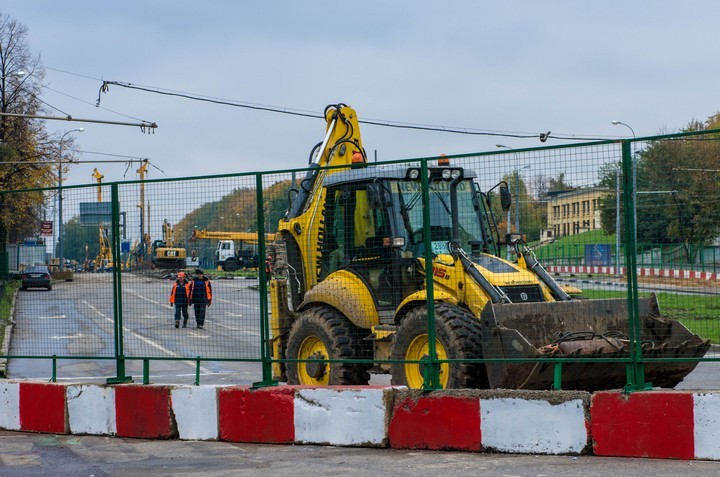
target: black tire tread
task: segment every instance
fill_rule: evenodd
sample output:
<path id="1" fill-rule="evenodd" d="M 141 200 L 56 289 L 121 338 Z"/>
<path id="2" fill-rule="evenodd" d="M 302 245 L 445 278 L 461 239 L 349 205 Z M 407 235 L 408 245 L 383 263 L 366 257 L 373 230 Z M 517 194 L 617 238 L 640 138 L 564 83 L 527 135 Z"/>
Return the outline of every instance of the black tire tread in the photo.
<path id="1" fill-rule="evenodd" d="M 449 359 L 475 359 L 482 358 L 482 342 L 481 329 L 477 320 L 470 312 L 460 307 L 445 303 L 437 303 L 435 307 L 436 335 L 445 348 Z M 427 333 L 427 307 L 419 307 L 408 314 L 401 323 L 395 336 L 390 357 L 394 360 L 404 360 L 409 345 L 416 336 Z M 489 385 L 484 363 L 450 363 L 450 375 L 447 388 L 464 388 L 487 389 Z M 393 363 L 391 367 L 391 385 L 407 385 L 407 381 L 402 363 Z"/>
<path id="2" fill-rule="evenodd" d="M 368 351 L 369 347 L 361 342 L 362 331 L 354 325 L 337 310 L 328 306 L 312 307 L 301 313 L 292 326 L 288 336 L 286 355 L 287 359 L 297 359 L 300 345 L 307 336 L 315 335 L 322 339 L 330 355 L 328 359 L 362 359 L 369 358 Z M 330 376 L 329 385 L 367 385 L 370 378 L 369 370 L 372 364 L 346 363 L 331 363 L 330 368 Z M 287 363 L 287 374 L 288 384 L 299 384 L 299 378 L 298 367 L 303 363 Z"/>

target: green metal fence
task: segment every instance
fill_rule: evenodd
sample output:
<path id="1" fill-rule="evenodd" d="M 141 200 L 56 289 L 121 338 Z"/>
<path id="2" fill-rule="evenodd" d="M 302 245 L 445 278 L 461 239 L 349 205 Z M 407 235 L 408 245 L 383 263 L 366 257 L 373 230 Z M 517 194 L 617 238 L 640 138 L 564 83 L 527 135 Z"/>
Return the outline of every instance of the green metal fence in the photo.
<path id="1" fill-rule="evenodd" d="M 9 377 L 98 378 L 111 382 L 172 380 L 185 373 L 196 383 L 214 374 L 226 382 L 272 385 L 284 380 L 314 384 L 364 384 L 378 380 L 428 389 L 443 387 L 481 387 L 600 388 L 618 383 L 630 390 L 672 382 L 666 375 L 684 376 L 696 361 L 719 358 L 707 343 L 688 338 L 695 334 L 716 343 L 720 338 L 718 284 L 716 276 L 645 277 L 638 269 L 652 268 L 715 272 L 715 239 L 720 235 L 715 174 L 693 171 L 720 169 L 716 131 L 449 156 L 450 166 L 438 167 L 436 157 L 367 164 L 358 170 L 307 169 L 86 185 L 36 191 L 1 191 L 6 201 L 23 200 L 26 194 L 42 192 L 46 200 L 31 219 L 35 235 L 18 237 L 8 258 L 9 275 L 19 280 L 30 265 L 48 265 L 53 276 L 51 292 L 32 288 L 19 292 L 12 315 L 13 334 L 0 356 L 9 359 Z M 194 281 L 200 268 L 209 279 L 213 300 L 177 310 L 169 299 L 180 270 Z M 570 281 L 553 268 L 566 265 L 614 267 L 604 287 Z M 308 211 L 292 215 L 294 201 L 307 194 Z M 54 221 L 54 235 L 40 236 L 40 222 Z M 505 187 L 513 203 L 509 210 L 500 206 Z M 205 232 L 225 232 L 226 238 L 201 238 Z M 622 319 L 604 323 L 600 316 L 614 313 Z M 587 237 L 604 229 L 603 236 L 588 243 Z M 524 234 L 524 240 L 508 241 L 511 234 Z M 675 332 L 680 322 L 690 334 Z M 538 277 L 544 266 L 551 278 Z"/>

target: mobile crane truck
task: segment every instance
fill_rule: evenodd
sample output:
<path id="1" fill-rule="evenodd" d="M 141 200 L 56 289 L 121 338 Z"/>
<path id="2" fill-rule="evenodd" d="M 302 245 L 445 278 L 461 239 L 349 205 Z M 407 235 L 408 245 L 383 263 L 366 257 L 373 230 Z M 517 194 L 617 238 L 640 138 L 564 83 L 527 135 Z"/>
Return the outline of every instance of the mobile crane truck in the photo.
<path id="1" fill-rule="evenodd" d="M 518 256 L 517 264 L 500 258 L 500 246 L 509 243 L 510 236 L 502 240 L 490 209 L 490 194 L 479 191 L 475 171 L 446 164 L 428 167 L 428 211 L 432 257 L 426 253 L 420 165 L 368 165 L 355 111 L 342 103 L 325 108 L 326 136 L 311 151 L 308 171 L 292 198 L 286 216 L 280 220 L 274 251 L 273 276 L 271 283 L 271 357 L 288 361 L 274 363 L 275 378 L 292 384 L 315 385 L 367 384 L 371 373 L 391 373 L 391 384 L 423 387 L 423 359 L 429 355 L 427 272 L 432 274 L 435 321 L 435 346 L 438 359 L 452 361 L 440 364 L 440 384 L 445 388 L 550 389 L 553 383 L 554 362 L 546 360 L 520 363 L 499 359 L 554 357 L 627 358 L 630 347 L 627 299 L 575 300 L 543 268 L 522 241 L 512 241 Z M 655 296 L 639 300 L 643 356 L 701 358 L 711 345 L 674 320 L 662 316 Z M 562 363 L 562 388 L 592 390 L 620 388 L 626 384 L 626 362 L 583 362 L 579 360 Z M 673 387 L 695 368 L 696 362 L 646 362 L 644 375 L 656 386 Z M 498 189 L 504 209 L 510 206 L 510 194 L 502 183 Z M 379 364 L 345 363 L 346 359 L 387 361 Z M 478 363 L 466 363 L 467 359 L 496 359 Z"/>
<path id="2" fill-rule="evenodd" d="M 253 245 L 258 243 L 258 237 L 257 233 L 249 232 L 238 232 L 210 231 L 203 229 L 195 229 L 191 237 L 191 241 L 202 239 L 218 240 L 217 247 L 215 253 L 215 266 L 220 268 L 224 271 L 233 272 L 240 269 L 251 268 L 257 268 L 260 261 L 255 250 L 243 248 L 241 244 L 246 244 Z M 275 234 L 271 233 L 265 234 L 267 244 L 275 241 Z M 236 249 L 235 245 L 236 241 L 240 244 Z"/>

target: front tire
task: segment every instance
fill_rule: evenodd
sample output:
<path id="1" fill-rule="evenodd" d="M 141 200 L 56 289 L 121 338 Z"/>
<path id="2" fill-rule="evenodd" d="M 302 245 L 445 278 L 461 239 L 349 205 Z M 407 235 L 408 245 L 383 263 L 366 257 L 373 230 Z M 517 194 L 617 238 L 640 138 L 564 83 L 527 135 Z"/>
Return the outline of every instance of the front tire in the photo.
<path id="1" fill-rule="evenodd" d="M 336 309 L 325 306 L 308 309 L 301 313 L 289 331 L 286 358 L 293 359 L 316 360 L 304 362 L 286 362 L 288 384 L 296 384 L 317 386 L 336 385 L 367 385 L 370 378 L 369 371 L 371 364 L 327 363 L 323 360 L 364 359 L 371 357 L 371 348 L 362 342 L 362 330 L 354 325 Z"/>
<path id="2" fill-rule="evenodd" d="M 481 333 L 479 324 L 473 315 L 459 307 L 439 302 L 435 307 L 435 320 L 436 324 L 435 345 L 438 359 L 456 359 L 461 360 L 482 358 Z M 402 320 L 394 337 L 391 354 L 392 360 L 417 361 L 429 356 L 428 314 L 427 308 L 423 306 L 412 311 Z M 484 363 L 471 363 L 453 362 L 440 364 L 440 383 L 444 389 L 451 388 L 488 388 L 489 384 Z M 424 385 L 424 365 L 416 363 L 392 363 L 391 368 L 391 385 L 401 385 L 419 389 Z"/>

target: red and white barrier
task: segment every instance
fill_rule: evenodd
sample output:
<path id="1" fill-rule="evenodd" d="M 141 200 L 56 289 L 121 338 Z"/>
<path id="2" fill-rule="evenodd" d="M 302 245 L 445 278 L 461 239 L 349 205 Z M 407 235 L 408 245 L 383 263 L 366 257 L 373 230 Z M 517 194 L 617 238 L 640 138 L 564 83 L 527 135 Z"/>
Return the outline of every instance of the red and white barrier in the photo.
<path id="1" fill-rule="evenodd" d="M 112 435 L 137 438 L 208 440 L 286 444 L 294 443 L 386 447 L 406 449 L 443 449 L 479 452 L 486 451 L 531 454 L 577 454 L 592 453 L 603 456 L 720 460 L 720 392 L 698 392 L 657 390 L 624 394 L 618 391 L 594 393 L 563 391 L 456 390 L 429 392 L 400 388 L 368 386 L 315 388 L 283 386 L 254 389 L 239 386 L 95 385 L 0 381 L 0 429 L 46 433 Z"/>
<path id="2" fill-rule="evenodd" d="M 720 273 L 687 270 L 665 269 L 639 267 L 637 270 L 637 275 L 643 277 L 658 277 L 688 279 L 707 280 L 720 280 Z M 588 275 L 616 275 L 615 271 L 615 267 L 599 266 L 549 266 L 545 267 L 548 272 L 557 273 Z M 625 268 L 621 267 L 618 274 L 622 276 L 625 272 Z"/>
<path id="3" fill-rule="evenodd" d="M 588 452 L 590 442 L 586 412 L 590 397 L 590 393 L 536 391 L 530 392 L 461 390 L 420 394 L 415 391 L 399 391 L 396 397 L 389 430 L 390 446 L 396 448 L 447 449 L 471 451 L 491 450 L 512 453 L 555 454 L 576 454 Z"/>
<path id="4" fill-rule="evenodd" d="M 674 391 L 649 391 L 626 394 L 604 392 L 593 394 L 590 410 L 591 414 L 594 454 L 608 456 L 720 460 L 720 393 L 697 393 Z"/>

